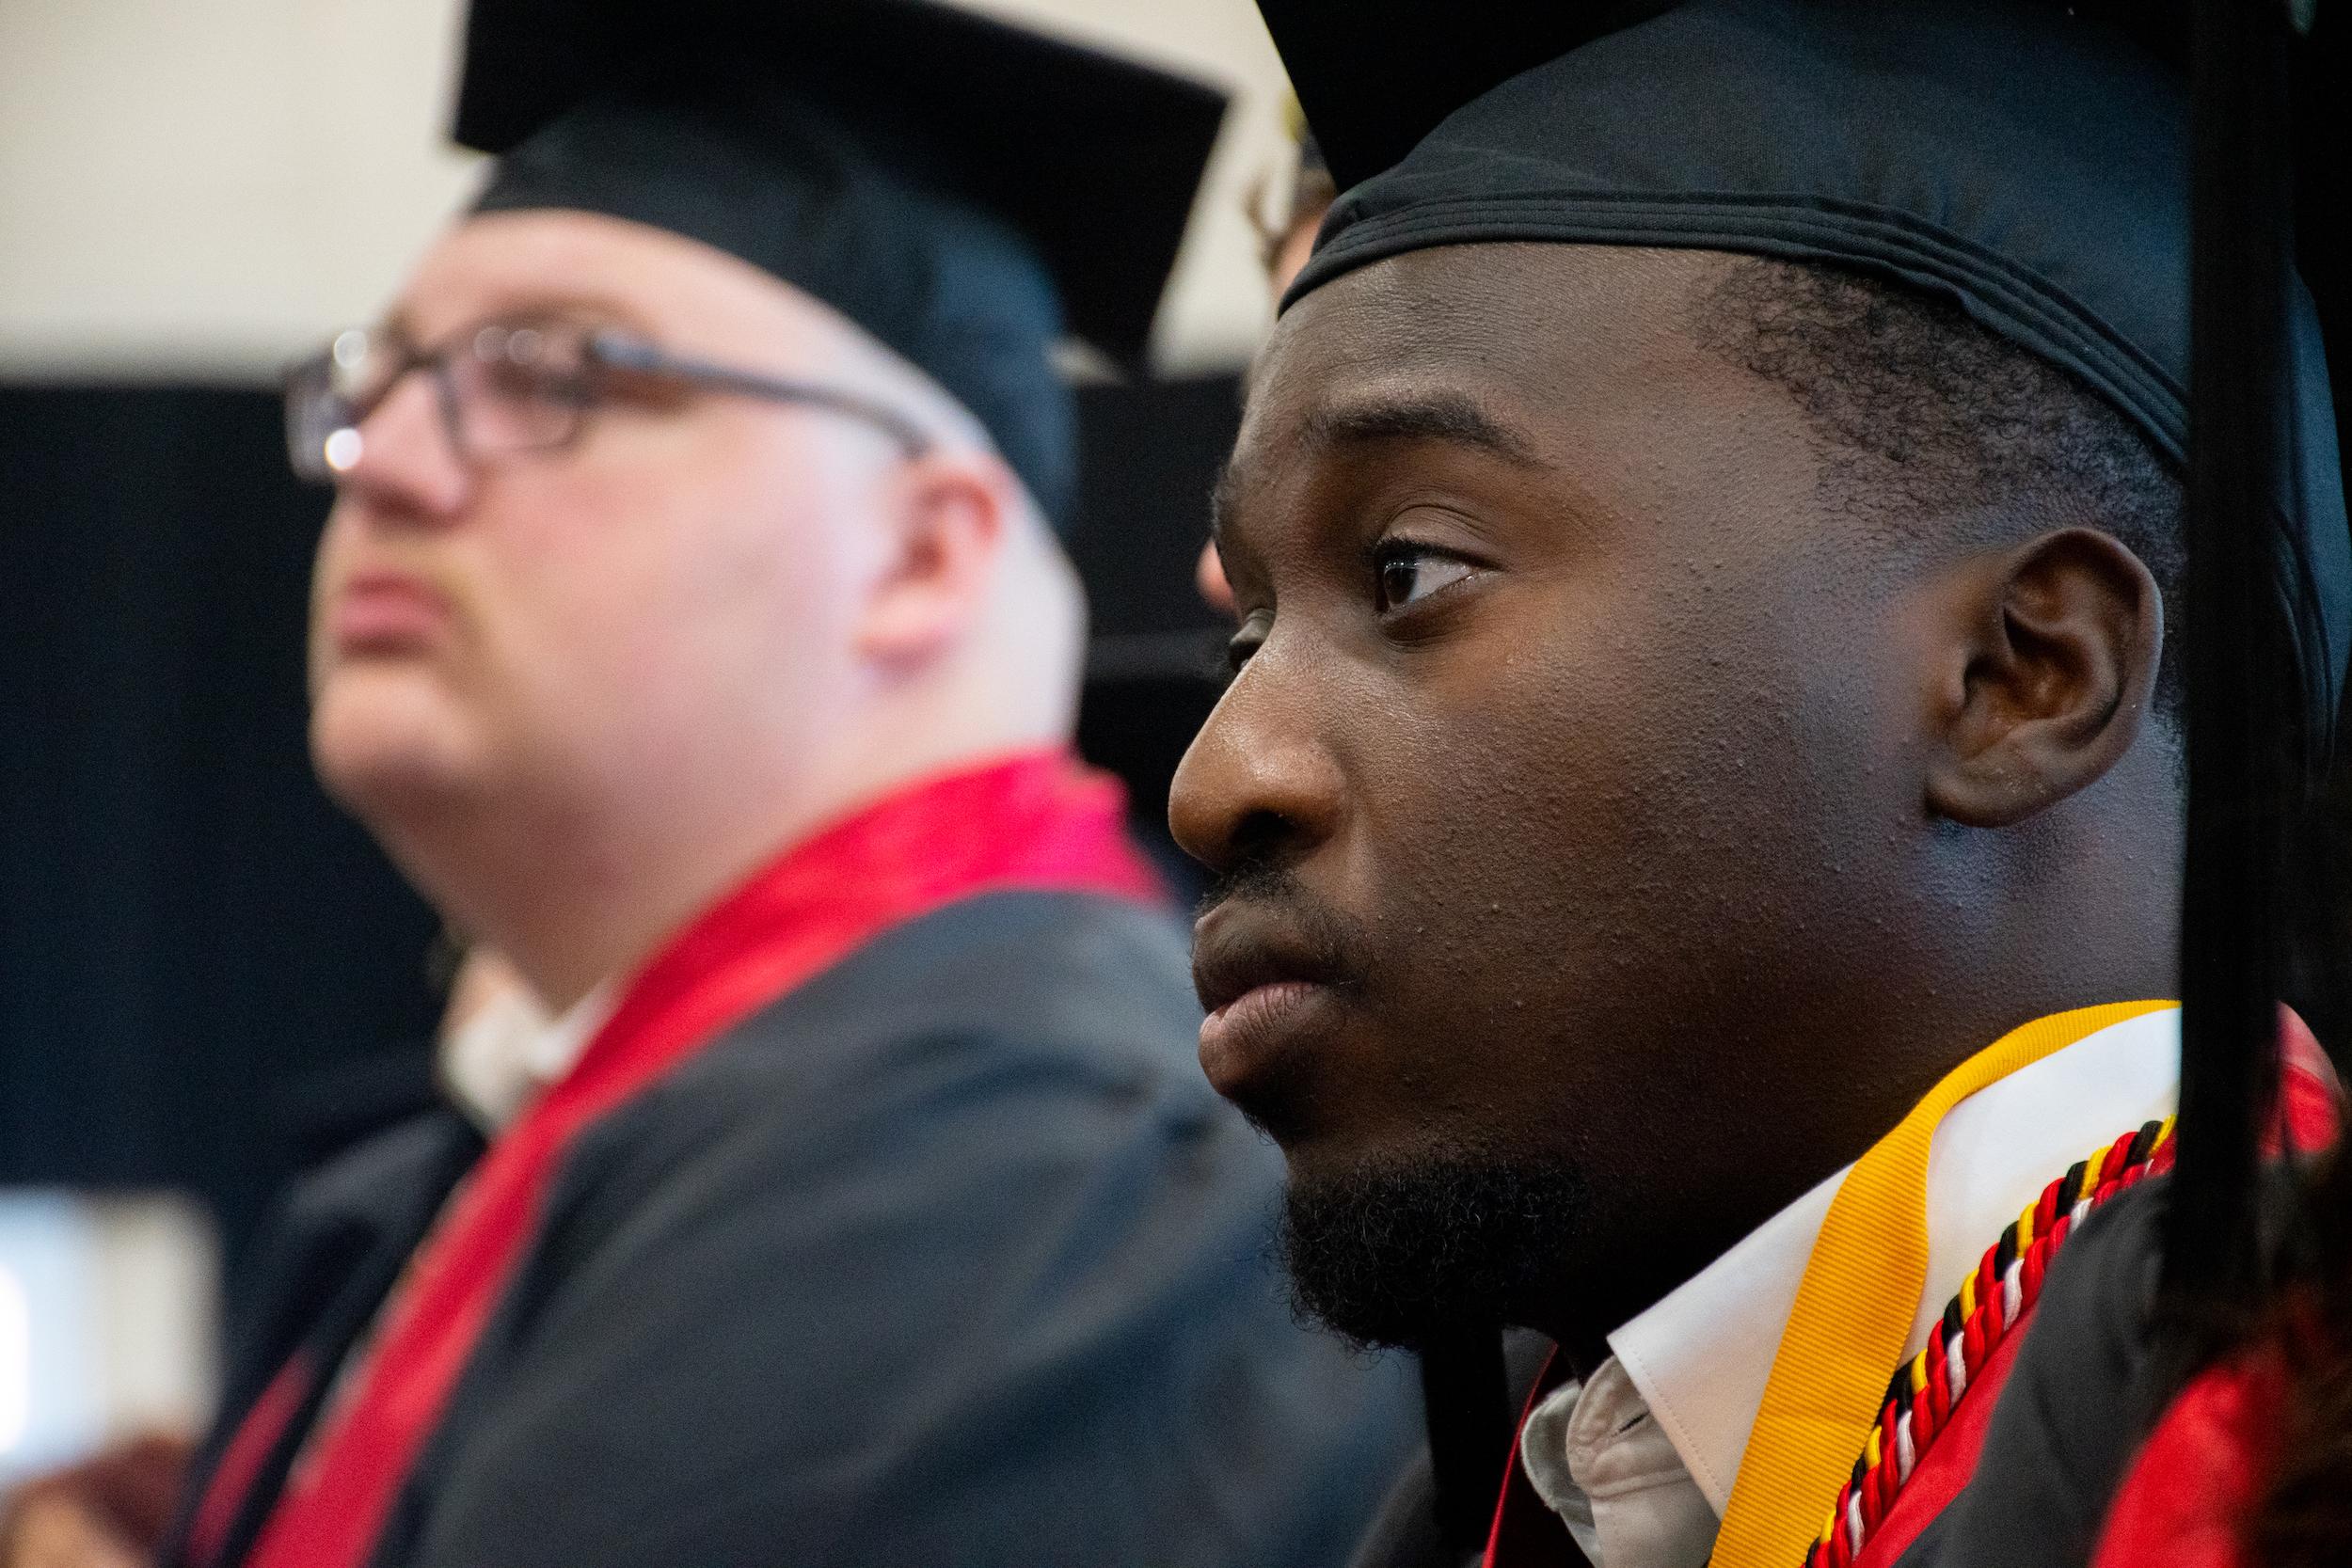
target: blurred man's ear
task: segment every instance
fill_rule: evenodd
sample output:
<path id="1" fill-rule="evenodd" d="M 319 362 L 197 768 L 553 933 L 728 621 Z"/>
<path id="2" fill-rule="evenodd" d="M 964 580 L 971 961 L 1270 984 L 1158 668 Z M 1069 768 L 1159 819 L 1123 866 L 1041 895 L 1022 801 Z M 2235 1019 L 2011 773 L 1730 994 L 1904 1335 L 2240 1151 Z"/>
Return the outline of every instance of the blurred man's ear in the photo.
<path id="1" fill-rule="evenodd" d="M 893 533 L 888 554 L 858 626 L 858 650 L 867 657 L 889 666 L 920 663 L 953 643 L 979 615 L 1009 531 L 1020 523 L 1027 505 L 1017 480 L 1001 459 L 987 451 L 943 450 L 910 459 L 897 478 L 890 515 Z"/>

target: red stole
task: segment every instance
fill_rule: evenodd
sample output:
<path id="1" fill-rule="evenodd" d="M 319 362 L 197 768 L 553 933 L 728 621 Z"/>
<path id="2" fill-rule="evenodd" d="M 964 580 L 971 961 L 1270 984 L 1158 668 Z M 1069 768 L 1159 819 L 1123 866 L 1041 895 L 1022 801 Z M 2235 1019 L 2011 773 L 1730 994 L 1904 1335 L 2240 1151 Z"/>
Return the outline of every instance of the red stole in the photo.
<path id="1" fill-rule="evenodd" d="M 2282 1334 L 2206 1370 L 2169 1406 L 2129 1468 L 2106 1516 L 2091 1568 L 2255 1568 L 2247 1528 L 2262 1506 L 2281 1457 L 2297 1366 L 2291 1340 Z"/>
<path id="2" fill-rule="evenodd" d="M 737 1025 L 886 929 L 968 896 L 1014 889 L 1082 892 L 1151 903 L 1163 896 L 1157 879 L 1123 834 L 1120 787 L 1058 751 L 1034 752 L 916 785 L 862 810 L 787 851 L 672 939 L 636 974 L 574 1069 L 498 1137 L 416 1258 L 349 1400 L 322 1431 L 263 1527 L 248 1568 L 363 1568 L 406 1479 L 536 1230 L 541 1204 L 575 1136 Z"/>

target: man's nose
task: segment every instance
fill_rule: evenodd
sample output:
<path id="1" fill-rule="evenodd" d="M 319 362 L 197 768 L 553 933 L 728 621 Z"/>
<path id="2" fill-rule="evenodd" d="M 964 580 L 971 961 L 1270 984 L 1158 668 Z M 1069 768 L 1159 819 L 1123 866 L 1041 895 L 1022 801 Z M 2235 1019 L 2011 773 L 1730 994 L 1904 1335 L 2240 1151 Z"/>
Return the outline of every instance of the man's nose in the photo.
<path id="1" fill-rule="evenodd" d="M 1263 856 L 1295 857 L 1333 835 L 1345 797 L 1343 771 L 1320 732 L 1330 716 L 1309 684 L 1285 678 L 1295 673 L 1278 661 L 1271 641 L 1240 673 L 1188 749 L 1172 782 L 1169 810 L 1170 832 L 1184 851 L 1215 872 L 1227 872 L 1245 860 Z"/>
<path id="2" fill-rule="evenodd" d="M 421 520 L 447 520 L 463 507 L 472 484 L 471 472 L 454 442 L 439 388 L 430 374 L 420 371 L 404 377 L 358 426 L 359 449 L 355 460 L 338 475 L 338 488 L 369 503 L 375 510 Z"/>

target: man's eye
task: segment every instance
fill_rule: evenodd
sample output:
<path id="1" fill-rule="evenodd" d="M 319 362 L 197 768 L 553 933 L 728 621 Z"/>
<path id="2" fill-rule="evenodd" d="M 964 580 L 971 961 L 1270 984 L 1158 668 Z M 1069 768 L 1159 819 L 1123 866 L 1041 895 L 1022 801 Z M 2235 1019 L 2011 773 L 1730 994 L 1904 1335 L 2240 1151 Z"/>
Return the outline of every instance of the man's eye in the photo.
<path id="1" fill-rule="evenodd" d="M 1384 551 L 1375 566 L 1375 610 L 1384 614 L 1412 604 L 1468 578 L 1475 570 L 1470 564 L 1456 558 L 1411 545 L 1393 545 Z"/>
<path id="2" fill-rule="evenodd" d="M 597 401 L 598 388 L 577 333 L 563 328 L 529 325 L 506 326 L 492 325 L 478 331 L 472 344 L 474 361 L 485 385 L 497 395 L 507 400 L 578 408 Z"/>
<path id="3" fill-rule="evenodd" d="M 557 377 L 535 367 L 498 365 L 488 369 L 485 379 L 492 389 L 501 397 L 516 402 L 530 402 L 576 406 L 586 401 L 584 384 L 577 377 Z"/>

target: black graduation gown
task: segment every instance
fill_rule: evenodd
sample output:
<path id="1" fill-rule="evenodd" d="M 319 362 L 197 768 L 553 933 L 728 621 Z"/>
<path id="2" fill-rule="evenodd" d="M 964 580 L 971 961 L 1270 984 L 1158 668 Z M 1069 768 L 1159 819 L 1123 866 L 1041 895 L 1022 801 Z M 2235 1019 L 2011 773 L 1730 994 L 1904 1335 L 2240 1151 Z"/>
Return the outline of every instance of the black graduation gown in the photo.
<path id="1" fill-rule="evenodd" d="M 1326 1564 L 1341 1562 L 1414 1443 L 1418 1418 L 1409 1371 L 1394 1358 L 1365 1359 L 1293 1323 L 1266 1251 L 1281 1161 L 1207 1088 L 1193 1055 L 1196 1012 L 1180 929 L 1144 908 L 1088 894 L 1002 893 L 966 899 L 891 929 L 723 1037 L 582 1134 L 568 1149 L 528 1251 L 400 1495 L 372 1563 L 564 1568 L 776 1564 Z M 237 1422 L 299 1345 L 330 1366 L 358 1335 L 477 1145 L 453 1113 L 439 1110 L 380 1134 L 296 1188 L 233 1348 L 226 1417 L 199 1463 L 198 1497 Z M 215 1561 L 236 1562 L 249 1549 L 310 1408 L 269 1455 Z"/>
<path id="2" fill-rule="evenodd" d="M 1976 1563 L 1999 1563 L 2008 1568 L 2082 1568 L 2092 1557 L 2106 1514 L 2143 1439 L 2175 1386 L 2153 1323 L 2168 1180 L 2156 1180 L 2119 1197 L 2088 1219 L 2052 1266 L 2028 1335 L 1994 1413 L 1970 1481 L 1896 1560 L 1896 1568 L 1963 1568 Z"/>

